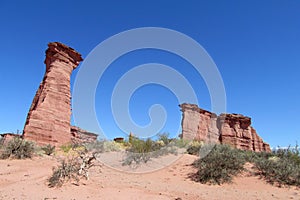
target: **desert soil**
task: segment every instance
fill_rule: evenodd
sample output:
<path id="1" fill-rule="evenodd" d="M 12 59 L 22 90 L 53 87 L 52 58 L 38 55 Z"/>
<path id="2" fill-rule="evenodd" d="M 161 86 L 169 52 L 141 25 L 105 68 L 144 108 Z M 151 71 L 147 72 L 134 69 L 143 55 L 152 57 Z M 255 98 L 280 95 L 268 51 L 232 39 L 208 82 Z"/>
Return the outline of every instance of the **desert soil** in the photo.
<path id="1" fill-rule="evenodd" d="M 269 184 L 262 180 L 257 176 L 251 176 L 247 173 L 242 174 L 235 178 L 232 184 L 216 185 L 207 185 L 195 182 L 189 178 L 190 174 L 196 171 L 190 164 L 198 157 L 187 155 L 183 155 L 169 166 L 153 171 L 149 170 L 149 166 L 154 162 L 136 169 L 135 173 L 126 172 L 120 167 L 110 167 L 99 163 L 90 170 L 90 180 L 82 180 L 78 185 L 69 183 L 60 188 L 48 188 L 47 181 L 52 172 L 52 168 L 58 165 L 57 158 L 51 157 L 36 157 L 32 159 L 22 160 L 0 160 L 0 199 L 67 199 L 71 200 L 88 199 L 105 199 L 109 200 L 118 199 L 152 199 L 213 200 L 226 199 L 234 200 L 253 199 L 257 200 L 282 199 L 300 199 L 300 190 L 293 187 L 284 187 L 280 188 Z M 163 163 L 163 159 L 174 159 L 172 158 L 159 158 L 155 163 Z M 143 168 L 149 172 L 143 174 Z M 112 157 L 108 153 L 108 157 Z M 105 155 L 102 159 L 105 160 Z"/>

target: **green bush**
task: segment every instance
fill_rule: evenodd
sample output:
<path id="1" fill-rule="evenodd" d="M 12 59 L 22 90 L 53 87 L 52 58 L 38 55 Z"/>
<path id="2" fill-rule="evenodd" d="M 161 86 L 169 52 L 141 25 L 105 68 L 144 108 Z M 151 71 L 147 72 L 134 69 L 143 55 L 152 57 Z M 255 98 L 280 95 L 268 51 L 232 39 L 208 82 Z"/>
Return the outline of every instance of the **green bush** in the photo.
<path id="1" fill-rule="evenodd" d="M 147 163 L 150 159 L 150 152 L 157 150 L 158 149 L 154 149 L 154 143 L 151 139 L 147 139 L 146 141 L 138 139 L 139 138 L 132 137 L 130 143 L 131 143 L 131 147 L 128 149 L 127 150 L 127 156 L 124 161 L 123 164 L 124 165 L 130 165 L 134 164 Z"/>
<path id="2" fill-rule="evenodd" d="M 158 141 L 163 141 L 164 145 L 168 145 L 171 141 L 171 139 L 169 139 L 169 133 L 161 133 L 163 134 L 158 134 Z"/>
<path id="3" fill-rule="evenodd" d="M 189 144 L 187 148 L 187 152 L 192 155 L 198 155 L 200 154 L 200 150 L 203 145 L 203 142 L 194 141 L 190 143 Z"/>
<path id="4" fill-rule="evenodd" d="M 291 185 L 300 186 L 300 157 L 298 147 L 297 145 L 296 148 L 292 149 L 291 148 L 285 149 L 280 149 L 272 153 L 266 154 L 258 154 L 254 162 L 259 174 L 267 180 L 270 184 L 278 184 L 279 186 L 284 185 Z"/>
<path id="5" fill-rule="evenodd" d="M 294 148 L 281 149 L 271 152 L 258 152 L 238 150 L 225 145 L 217 145 L 213 147 L 206 144 L 199 148 L 193 147 L 198 145 L 190 145 L 190 152 L 200 152 L 201 159 L 196 160 L 192 165 L 197 168 L 197 173 L 191 176 L 191 178 L 202 183 L 223 184 L 221 183 L 231 182 L 233 176 L 244 170 L 244 165 L 246 161 L 254 164 L 257 173 L 267 181 L 272 184 L 285 185 L 289 185 L 300 186 L 300 155 L 298 145 Z M 205 156 L 201 155 L 203 151 L 210 152 Z"/>
<path id="6" fill-rule="evenodd" d="M 134 138 L 131 142 L 131 146 L 128 150 L 129 152 L 138 153 L 147 153 L 152 152 L 158 150 L 159 150 L 160 147 L 161 146 L 150 139 L 144 140 Z"/>
<path id="7" fill-rule="evenodd" d="M 189 142 L 190 141 L 186 140 L 180 138 L 180 139 L 175 138 L 177 139 L 174 139 L 170 142 L 173 143 L 176 147 L 181 148 L 187 148 L 189 144 Z"/>
<path id="8" fill-rule="evenodd" d="M 73 145 L 71 144 L 68 144 L 60 146 L 60 149 L 65 153 L 69 153 L 72 148 L 73 150 Z"/>
<path id="9" fill-rule="evenodd" d="M 131 144 L 130 148 L 127 149 L 126 153 L 127 155 L 123 162 L 123 165 L 130 165 L 134 166 L 138 165 L 142 163 L 147 163 L 150 159 L 169 154 L 177 154 L 177 148 L 173 145 L 170 143 L 169 145 L 165 145 L 164 141 L 158 140 L 160 141 L 154 141 L 150 139 L 144 140 L 143 140 L 136 138 L 131 138 Z"/>
<path id="10" fill-rule="evenodd" d="M 31 158 L 35 152 L 35 147 L 33 142 L 27 141 L 19 137 L 14 137 L 16 138 L 11 139 L 8 143 L 3 146 L 3 151 L 1 155 L 1 159 L 5 159 L 10 158 L 20 159 Z"/>
<path id="11" fill-rule="evenodd" d="M 96 141 L 92 143 L 86 144 L 85 143 L 86 148 L 90 151 L 95 151 L 99 153 L 109 152 L 120 151 L 122 147 L 125 142 L 123 143 L 112 141 L 100 140 L 102 141 Z"/>
<path id="12" fill-rule="evenodd" d="M 215 145 L 209 153 L 204 157 L 195 161 L 192 165 L 198 169 L 196 174 L 191 176 L 194 180 L 199 182 L 204 183 L 220 184 L 232 181 L 232 177 L 245 169 L 243 166 L 246 162 L 243 155 L 239 150 L 231 148 L 230 146 L 224 145 Z"/>
<path id="13" fill-rule="evenodd" d="M 55 146 L 53 146 L 50 144 L 47 145 L 40 148 L 44 151 L 45 154 L 50 156 L 52 154 L 55 152 Z"/>

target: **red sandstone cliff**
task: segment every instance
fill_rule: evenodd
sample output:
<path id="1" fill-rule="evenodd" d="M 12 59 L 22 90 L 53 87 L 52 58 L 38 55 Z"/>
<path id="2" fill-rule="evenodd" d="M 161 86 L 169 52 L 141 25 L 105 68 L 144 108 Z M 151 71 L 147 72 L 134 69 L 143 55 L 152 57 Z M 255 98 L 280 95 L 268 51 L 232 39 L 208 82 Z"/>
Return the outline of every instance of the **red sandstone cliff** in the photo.
<path id="1" fill-rule="evenodd" d="M 227 144 L 239 149 L 255 151 L 259 152 L 264 151 L 270 152 L 270 146 L 261 139 L 258 135 L 255 130 L 251 125 L 251 118 L 238 114 L 221 114 L 219 117 L 215 114 L 200 108 L 194 104 L 181 104 L 180 106 L 183 113 L 182 122 L 182 136 L 184 139 L 218 143 Z"/>

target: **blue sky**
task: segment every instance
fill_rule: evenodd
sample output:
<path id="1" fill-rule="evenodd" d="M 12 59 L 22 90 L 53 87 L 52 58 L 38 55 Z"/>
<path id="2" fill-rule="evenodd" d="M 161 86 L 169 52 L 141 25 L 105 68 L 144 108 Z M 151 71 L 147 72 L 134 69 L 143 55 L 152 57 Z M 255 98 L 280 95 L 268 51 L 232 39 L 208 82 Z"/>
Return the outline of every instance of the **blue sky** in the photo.
<path id="1" fill-rule="evenodd" d="M 0 132 L 15 132 L 23 129 L 27 113 L 39 84 L 43 78 L 45 67 L 43 63 L 48 42 L 59 41 L 76 49 L 85 58 L 94 47 L 107 38 L 125 30 L 142 27 L 162 27 L 172 29 L 184 33 L 202 45 L 210 55 L 216 64 L 223 78 L 227 97 L 227 113 L 240 113 L 252 117 L 252 124 L 262 138 L 273 146 L 286 146 L 300 140 L 299 114 L 300 110 L 300 85 L 299 81 L 300 73 L 300 2 L 296 0 L 284 1 L 271 0 L 267 1 L 102 1 L 95 2 L 65 1 L 42 2 L 38 1 L 2 1 L 0 3 L 1 30 L 0 35 L 0 56 L 1 60 L 0 75 L 0 87 L 1 91 L 0 106 Z M 112 137 L 124 134 L 114 124 L 110 108 L 110 100 L 111 90 L 120 76 L 134 66 L 150 62 L 164 63 L 177 69 L 190 80 L 197 94 L 200 106 L 209 110 L 211 105 L 208 91 L 201 77 L 194 73 L 193 69 L 186 62 L 176 55 L 156 50 L 146 50 L 129 53 L 114 62 L 103 76 L 98 87 L 96 95 L 96 108 L 98 119 L 103 125 L 103 129 Z M 162 131 L 170 132 L 174 136 L 178 134 L 174 132 L 180 124 L 181 116 L 176 98 L 166 89 L 156 85 L 148 85 L 134 92 L 130 106 L 130 111 L 135 122 L 141 125 L 145 125 L 149 122 L 148 109 L 153 103 L 159 103 L 165 106 L 168 116 L 167 124 Z M 72 85 L 80 68 L 80 66 L 72 75 Z"/>

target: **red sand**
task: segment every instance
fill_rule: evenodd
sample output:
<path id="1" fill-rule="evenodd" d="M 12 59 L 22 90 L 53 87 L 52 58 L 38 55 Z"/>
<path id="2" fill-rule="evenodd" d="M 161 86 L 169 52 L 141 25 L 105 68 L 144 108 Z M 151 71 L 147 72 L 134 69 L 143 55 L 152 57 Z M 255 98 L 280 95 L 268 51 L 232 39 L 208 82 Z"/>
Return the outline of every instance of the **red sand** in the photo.
<path id="1" fill-rule="evenodd" d="M 286 188 L 279 188 L 266 183 L 258 177 L 254 176 L 241 175 L 234 179 L 233 184 L 215 185 L 206 185 L 195 182 L 188 178 L 189 174 L 196 171 L 190 164 L 197 158 L 194 156 L 184 155 L 175 162 L 169 166 L 153 172 L 145 173 L 128 173 L 116 170 L 106 166 L 90 168 L 90 180 L 82 180 L 79 186 L 69 183 L 60 188 L 48 188 L 47 181 L 52 172 L 52 167 L 57 166 L 58 163 L 55 158 L 49 157 L 36 157 L 30 160 L 0 160 L 0 199 L 93 199 L 165 199 L 172 199 L 181 198 L 182 200 L 223 199 L 237 200 L 250 199 L 260 200 L 271 199 L 300 199 L 300 190 L 294 187 Z"/>

